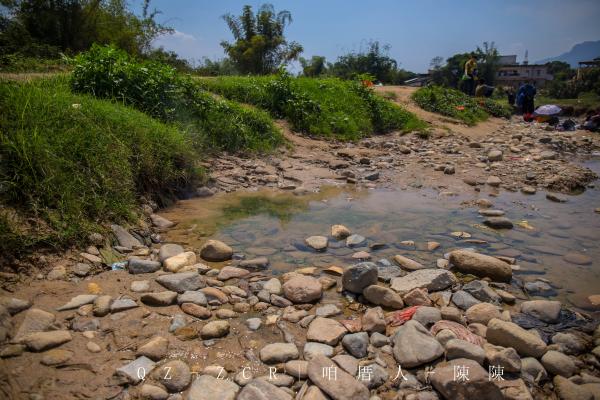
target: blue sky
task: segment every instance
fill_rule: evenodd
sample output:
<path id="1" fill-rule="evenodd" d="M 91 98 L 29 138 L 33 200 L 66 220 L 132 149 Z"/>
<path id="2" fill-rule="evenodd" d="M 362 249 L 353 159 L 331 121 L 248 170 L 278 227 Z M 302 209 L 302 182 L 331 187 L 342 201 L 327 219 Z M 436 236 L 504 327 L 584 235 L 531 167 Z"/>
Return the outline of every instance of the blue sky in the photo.
<path id="1" fill-rule="evenodd" d="M 294 20 L 287 30 L 288 40 L 296 40 L 304 46 L 303 56 L 324 55 L 330 62 L 346 52 L 364 48 L 368 40 L 378 40 L 391 46 L 390 55 L 398 61 L 401 67 L 418 72 L 426 71 L 432 58 L 436 56 L 448 57 L 459 52 L 470 51 L 485 41 L 494 41 L 502 54 L 517 54 L 520 61 L 527 49 L 529 53 L 529 60 L 534 61 L 563 53 L 577 43 L 588 40 L 600 40 L 600 0 L 557 0 L 503 1 L 489 0 L 473 1 L 451 0 L 396 0 L 359 1 L 349 0 L 272 0 L 276 10 L 286 9 L 291 12 Z M 225 56 L 219 42 L 233 39 L 221 16 L 228 12 L 238 15 L 245 3 L 256 7 L 264 2 L 228 0 L 154 0 L 151 5 L 163 12 L 157 19 L 176 29 L 175 34 L 158 39 L 156 43 L 191 60 L 199 60 L 203 57 L 218 59 Z M 133 0 L 132 5 L 140 4 L 141 0 Z"/>

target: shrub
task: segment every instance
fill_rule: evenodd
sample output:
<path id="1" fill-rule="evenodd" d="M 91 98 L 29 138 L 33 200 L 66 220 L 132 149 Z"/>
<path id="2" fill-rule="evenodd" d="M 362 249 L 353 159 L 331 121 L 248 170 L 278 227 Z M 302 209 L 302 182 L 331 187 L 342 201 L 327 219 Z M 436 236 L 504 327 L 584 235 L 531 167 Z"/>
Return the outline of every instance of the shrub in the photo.
<path id="1" fill-rule="evenodd" d="M 488 98 L 477 98 L 471 97 L 457 90 L 438 86 L 429 86 L 418 89 L 412 96 L 414 101 L 422 108 L 428 111 L 434 112 L 461 120 L 469 125 L 473 125 L 479 122 L 487 119 L 489 115 L 508 118 L 511 113 L 510 107 Z"/>
<path id="2" fill-rule="evenodd" d="M 152 119 L 140 112 L 116 103 L 71 93 L 66 78 L 56 78 L 51 80 L 36 80 L 28 82 L 3 82 L 0 86 L 0 202 L 3 210 L 12 209 L 16 211 L 12 217 L 5 213 L 0 214 L 0 248 L 4 250 L 15 244 L 15 237 L 19 237 L 19 251 L 42 242 L 59 245 L 75 242 L 103 222 L 129 219 L 139 196 L 150 198 L 164 205 L 180 193 L 185 192 L 200 175 L 194 167 L 196 156 L 182 131 Z M 10 221 L 26 221 L 31 226 L 21 226 Z"/>
<path id="3" fill-rule="evenodd" d="M 110 46 L 94 46 L 91 50 L 76 57 L 73 61 L 75 65 L 71 79 L 71 85 L 75 91 L 89 93 L 101 98 L 113 99 L 134 107 L 154 117 L 183 126 L 192 134 L 194 143 L 199 151 L 209 151 L 219 149 L 231 151 L 268 151 L 284 142 L 281 133 L 274 125 L 268 115 L 260 111 L 245 108 L 228 101 L 217 99 L 199 88 L 197 84 L 188 77 L 178 74 L 172 67 L 151 61 L 138 61 L 122 51 Z"/>

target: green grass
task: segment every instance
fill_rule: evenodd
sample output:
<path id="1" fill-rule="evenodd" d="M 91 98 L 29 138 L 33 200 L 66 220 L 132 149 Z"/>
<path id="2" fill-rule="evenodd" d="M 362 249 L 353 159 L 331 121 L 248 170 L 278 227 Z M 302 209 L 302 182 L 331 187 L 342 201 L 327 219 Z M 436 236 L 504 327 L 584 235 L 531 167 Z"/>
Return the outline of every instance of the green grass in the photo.
<path id="1" fill-rule="evenodd" d="M 39 73 L 62 72 L 69 70 L 69 66 L 64 59 L 50 59 L 24 56 L 19 54 L 7 54 L 3 55 L 0 55 L 0 72 L 7 73 Z"/>
<path id="2" fill-rule="evenodd" d="M 471 126 L 485 120 L 491 115 L 497 117 L 501 117 L 506 118 L 510 117 L 512 110 L 508 105 L 502 104 L 502 102 L 487 98 L 477 98 L 468 96 L 458 90 L 437 86 L 428 86 L 418 89 L 412 96 L 413 100 L 422 108 L 428 111 L 437 113 L 460 120 Z"/>
<path id="3" fill-rule="evenodd" d="M 102 230 L 101 223 L 130 220 L 135 217 L 135 210 L 141 195 L 165 205 L 178 194 L 187 190 L 201 174 L 195 167 L 197 156 L 188 137 L 181 130 L 157 121 L 138 111 L 120 104 L 86 95 L 71 94 L 66 78 L 42 79 L 25 82 L 0 81 L 0 210 L 0 251 L 16 253 L 40 244 L 60 246 L 75 243 L 91 231 Z"/>
<path id="4" fill-rule="evenodd" d="M 414 115 L 375 94 L 371 89 L 364 88 L 356 82 L 339 80 L 334 78 L 317 79 L 311 78 L 293 78 L 288 75 L 281 74 L 276 76 L 256 77 L 232 77 L 198 78 L 201 87 L 232 100 L 253 105 L 269 111 L 275 118 L 283 118 L 289 121 L 293 129 L 316 137 L 333 138 L 352 141 L 375 134 L 397 130 L 406 132 L 424 129 L 426 125 Z"/>

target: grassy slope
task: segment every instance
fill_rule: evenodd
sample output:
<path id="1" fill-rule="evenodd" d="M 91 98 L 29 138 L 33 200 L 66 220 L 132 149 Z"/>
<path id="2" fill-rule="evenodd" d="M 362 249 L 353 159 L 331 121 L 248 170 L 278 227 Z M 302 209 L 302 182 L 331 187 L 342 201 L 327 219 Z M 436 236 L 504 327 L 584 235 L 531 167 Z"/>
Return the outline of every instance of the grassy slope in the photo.
<path id="1" fill-rule="evenodd" d="M 487 98 L 476 98 L 468 96 L 461 92 L 454 89 L 436 86 L 429 86 L 418 89 L 412 96 L 414 101 L 422 108 L 430 112 L 434 112 L 454 118 L 462 121 L 469 125 L 474 125 L 479 122 L 487 119 L 490 115 L 498 117 L 509 117 L 512 111 L 509 106 L 499 101 Z"/>
<path id="2" fill-rule="evenodd" d="M 131 108 L 85 95 L 75 95 L 70 92 L 67 80 L 63 77 L 49 80 L 43 79 L 26 82 L 0 82 L 0 153 L 2 160 L 0 167 L 0 201 L 3 211 L 0 216 L 0 249 L 26 248 L 41 243 L 60 245 L 75 241 L 90 231 L 100 229 L 100 223 L 131 218 L 138 196 L 144 195 L 163 203 L 188 186 L 199 175 L 194 169 L 196 155 L 184 133 L 174 127 L 165 125 Z"/>
<path id="3" fill-rule="evenodd" d="M 383 133 L 395 130 L 409 131 L 422 129 L 426 126 L 412 114 L 368 91 L 357 90 L 356 83 L 337 79 L 290 78 L 286 81 L 274 76 L 266 77 L 233 77 L 199 78 L 200 85 L 208 90 L 237 101 L 254 105 L 270 111 L 275 117 L 288 119 L 295 130 L 323 137 L 332 137 L 343 140 L 355 140 L 376 133 Z"/>

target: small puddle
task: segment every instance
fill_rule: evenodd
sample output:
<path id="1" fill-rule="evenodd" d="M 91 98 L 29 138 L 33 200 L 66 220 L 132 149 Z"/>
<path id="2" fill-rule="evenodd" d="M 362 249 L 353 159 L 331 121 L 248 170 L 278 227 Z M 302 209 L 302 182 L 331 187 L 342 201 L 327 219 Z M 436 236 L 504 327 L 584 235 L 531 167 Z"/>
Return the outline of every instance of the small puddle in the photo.
<path id="1" fill-rule="evenodd" d="M 427 190 L 404 191 L 355 189 L 344 187 L 323 187 L 320 192 L 301 196 L 283 192 L 266 191 L 219 194 L 209 198 L 184 200 L 162 214 L 179 224 L 166 234 L 165 240 L 198 249 L 210 237 L 223 241 L 248 258 L 268 256 L 273 273 L 283 273 L 302 267 L 327 267 L 333 265 L 345 266 L 358 261 L 351 257 L 356 251 L 367 250 L 372 254 L 372 261 L 401 254 L 432 267 L 449 251 L 459 248 L 474 248 L 485 254 L 515 257 L 520 268 L 515 275 L 526 282 L 540 278 L 548 280 L 556 289 L 557 297 L 578 306 L 584 304 L 588 295 L 600 293 L 600 215 L 593 210 L 600 206 L 600 189 L 592 188 L 579 195 L 568 196 L 568 203 L 555 203 L 546 199 L 544 191 L 531 196 L 503 191 L 498 197 L 487 197 L 515 223 L 515 229 L 497 231 L 487 228 L 472 201 L 477 199 L 476 194 L 446 197 Z M 342 224 L 368 239 L 368 243 L 382 243 L 387 246 L 372 251 L 367 246 L 350 248 L 331 238 L 327 252 L 317 253 L 306 247 L 304 238 L 314 235 L 330 236 L 330 227 L 334 224 Z M 587 255 L 593 259 L 592 265 L 577 265 L 566 261 L 562 256 L 573 252 Z M 468 232 L 472 238 L 486 243 L 476 244 L 451 236 L 454 231 Z M 426 249 L 426 241 L 437 241 L 442 245 L 434 252 Z M 600 163 L 587 161 L 586 165 L 598 171 Z M 413 240 L 416 247 L 404 246 L 399 242 Z"/>

